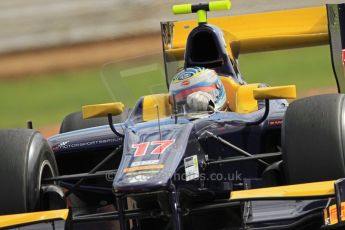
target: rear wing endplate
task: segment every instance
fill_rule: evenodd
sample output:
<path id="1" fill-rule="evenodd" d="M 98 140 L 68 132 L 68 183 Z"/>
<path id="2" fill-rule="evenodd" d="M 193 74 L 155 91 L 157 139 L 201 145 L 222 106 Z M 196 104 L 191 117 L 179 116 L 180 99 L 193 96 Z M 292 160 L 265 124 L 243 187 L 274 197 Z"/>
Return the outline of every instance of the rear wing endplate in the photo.
<path id="1" fill-rule="evenodd" d="M 331 50 L 332 65 L 334 74 L 336 78 L 339 93 L 345 93 L 345 74 L 344 70 L 345 50 L 345 4 L 328 4 L 327 7 L 328 29 L 329 31 L 329 42 Z"/>

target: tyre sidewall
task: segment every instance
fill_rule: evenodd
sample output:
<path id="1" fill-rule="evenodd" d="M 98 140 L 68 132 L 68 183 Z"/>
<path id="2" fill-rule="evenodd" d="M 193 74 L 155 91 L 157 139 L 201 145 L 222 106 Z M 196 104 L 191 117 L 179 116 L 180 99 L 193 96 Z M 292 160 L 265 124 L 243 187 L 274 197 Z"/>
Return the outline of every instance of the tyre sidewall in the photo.
<path id="1" fill-rule="evenodd" d="M 42 181 L 42 175 L 44 167 L 48 167 L 51 169 L 53 176 L 58 176 L 58 170 L 55 158 L 51 149 L 47 142 L 39 133 L 35 133 L 35 134 L 32 138 L 30 145 L 28 149 L 27 160 L 26 181 L 27 207 L 28 211 L 34 211 L 39 210 L 40 206 L 40 197 L 41 193 L 40 192 Z"/>

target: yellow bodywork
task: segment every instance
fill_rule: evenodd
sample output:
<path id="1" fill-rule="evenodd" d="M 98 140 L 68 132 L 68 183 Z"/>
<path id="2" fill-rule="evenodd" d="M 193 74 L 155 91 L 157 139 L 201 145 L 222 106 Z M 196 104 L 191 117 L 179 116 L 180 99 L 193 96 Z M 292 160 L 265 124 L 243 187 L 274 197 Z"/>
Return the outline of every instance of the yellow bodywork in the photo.
<path id="1" fill-rule="evenodd" d="M 238 84 L 235 80 L 229 77 L 221 77 L 221 80 L 224 86 L 227 97 L 227 103 L 230 110 L 234 112 L 241 113 L 248 113 L 253 112 L 258 110 L 258 103 L 256 99 L 255 101 L 253 94 L 253 90 L 257 88 L 259 84 L 250 84 L 242 85 Z"/>
<path id="2" fill-rule="evenodd" d="M 159 169 L 163 169 L 164 167 L 164 165 L 163 164 L 159 164 L 157 165 L 150 165 L 138 166 L 127 168 L 124 169 L 124 173 L 138 171 L 146 170 Z"/>
<path id="3" fill-rule="evenodd" d="M 293 85 L 286 86 L 272 87 L 258 88 L 259 84 L 258 83 L 241 85 L 232 78 L 228 77 L 220 77 L 221 80 L 224 86 L 227 98 L 227 104 L 229 108 L 232 112 L 242 113 L 250 113 L 258 110 L 258 104 L 257 99 L 267 99 L 290 98 L 296 98 L 296 87 Z M 144 96 L 143 101 L 143 120 L 146 121 L 157 120 L 155 119 L 167 117 L 172 115 L 171 106 L 169 100 L 169 94 L 156 94 L 152 95 Z"/>
<path id="4" fill-rule="evenodd" d="M 239 200 L 244 200 L 267 199 L 274 199 L 295 198 L 312 197 L 331 196 L 335 193 L 334 189 L 334 185 L 335 181 L 325 181 L 323 182 L 318 182 L 302 184 L 283 186 L 255 189 L 248 190 L 236 191 L 231 192 L 230 197 L 230 201 Z"/>
<path id="5" fill-rule="evenodd" d="M 241 85 L 236 93 L 236 97 L 235 99 L 236 103 L 236 107 L 235 112 L 240 113 L 248 113 L 253 112 L 258 110 L 258 103 L 255 99 L 253 95 L 253 90 L 257 88 L 260 85 L 258 84 L 247 84 L 245 85 Z"/>
<path id="6" fill-rule="evenodd" d="M 257 99 L 267 99 L 290 98 L 296 98 L 296 87 L 293 85 L 286 86 L 272 87 L 258 88 L 259 84 L 258 83 L 241 85 L 232 78 L 228 77 L 220 77 L 221 80 L 224 86 L 227 98 L 227 104 L 229 108 L 232 112 L 243 113 L 250 113 L 258 110 L 258 104 Z M 146 121 L 154 120 L 158 119 L 158 115 L 161 118 L 166 117 L 171 115 L 171 105 L 169 101 L 169 94 L 156 94 L 154 95 L 148 95 L 143 98 L 143 120 Z"/>
<path id="7" fill-rule="evenodd" d="M 254 98 L 258 100 L 263 99 L 295 99 L 296 97 L 296 86 L 294 85 L 288 85 L 286 86 L 266 87 L 261 88 L 257 88 L 253 90 L 254 96 Z"/>
<path id="8" fill-rule="evenodd" d="M 328 43 L 328 35 L 327 14 L 325 6 L 317 7 L 269 12 L 235 16 L 229 16 L 209 19 L 207 23 L 217 26 L 223 30 L 228 51 L 231 57 L 234 53 L 245 53 L 272 50 L 319 45 Z M 167 58 L 171 58 L 182 61 L 188 35 L 192 29 L 197 26 L 197 22 L 193 20 L 182 21 L 174 22 L 172 43 L 170 47 L 166 47 Z"/>
<path id="9" fill-rule="evenodd" d="M 259 84 L 252 84 L 240 85 L 231 78 L 227 77 L 221 77 L 221 79 L 225 89 L 227 97 L 227 103 L 230 110 L 234 112 L 241 113 L 248 113 L 253 112 L 258 110 L 258 104 L 257 100 L 253 97 L 253 90 L 257 88 Z M 143 120 L 146 121 L 157 120 L 155 119 L 167 117 L 172 115 L 171 106 L 169 100 L 169 94 L 156 94 L 154 95 L 148 95 L 143 98 Z"/>
<path id="10" fill-rule="evenodd" d="M 171 106 L 169 102 L 169 95 L 167 94 L 155 94 L 153 95 L 149 95 L 144 97 L 143 100 L 143 119 L 144 121 L 148 121 L 153 120 L 160 118 L 166 117 L 171 115 Z"/>
<path id="11" fill-rule="evenodd" d="M 63 209 L 59 210 L 48 211 L 36 212 L 19 214 L 7 215 L 0 216 L 0 228 L 15 226 L 22 225 L 26 225 L 26 224 L 42 222 L 56 220 L 64 220 L 66 221 L 68 216 L 69 210 L 67 209 Z"/>
<path id="12" fill-rule="evenodd" d="M 104 117 L 108 115 L 108 114 L 112 114 L 113 116 L 118 115 L 122 113 L 124 109 L 124 104 L 120 102 L 116 102 L 114 103 L 110 103 L 91 105 L 87 105 L 82 107 L 83 120 L 84 119 L 86 119 L 98 117 Z"/>
<path id="13" fill-rule="evenodd" d="M 240 86 L 233 78 L 227 77 L 220 77 L 221 80 L 224 86 L 227 98 L 227 104 L 231 111 L 236 111 L 237 104 L 236 101 L 236 95 L 237 91 Z"/>

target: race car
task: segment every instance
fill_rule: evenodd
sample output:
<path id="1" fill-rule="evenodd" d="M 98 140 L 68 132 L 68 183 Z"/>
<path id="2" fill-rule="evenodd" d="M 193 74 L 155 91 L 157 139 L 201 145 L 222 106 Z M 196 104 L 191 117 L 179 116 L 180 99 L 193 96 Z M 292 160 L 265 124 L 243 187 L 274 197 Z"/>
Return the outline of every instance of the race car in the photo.
<path id="1" fill-rule="evenodd" d="M 196 111 L 180 109 L 170 94 L 146 95 L 140 98 L 132 109 L 125 109 L 122 102 L 83 106 L 82 112 L 68 115 L 61 125 L 60 134 L 44 139 L 40 133 L 31 129 L 0 129 L 0 179 L 2 183 L 0 201 L 0 228 L 10 228 L 34 224 L 49 223 L 51 228 L 80 229 L 250 229 L 301 229 L 342 228 L 345 218 L 344 210 L 345 200 L 345 167 L 343 146 L 345 83 L 343 51 L 344 47 L 344 4 L 334 4 L 321 7 L 207 19 L 207 11 L 228 10 L 231 4 L 228 0 L 205 3 L 177 5 L 172 8 L 175 14 L 197 13 L 197 20 L 161 23 L 166 82 L 169 87 L 173 75 L 178 71 L 177 63 L 183 62 L 183 68 L 197 66 L 212 69 L 219 75 L 226 92 L 229 111 Z M 245 82 L 239 71 L 238 58 L 241 53 L 327 44 L 331 46 L 332 61 L 339 94 L 322 95 L 295 100 L 290 105 L 286 99 L 296 98 L 296 89 L 294 85 L 272 87 L 265 84 Z M 62 219 L 65 223 L 55 222 Z"/>

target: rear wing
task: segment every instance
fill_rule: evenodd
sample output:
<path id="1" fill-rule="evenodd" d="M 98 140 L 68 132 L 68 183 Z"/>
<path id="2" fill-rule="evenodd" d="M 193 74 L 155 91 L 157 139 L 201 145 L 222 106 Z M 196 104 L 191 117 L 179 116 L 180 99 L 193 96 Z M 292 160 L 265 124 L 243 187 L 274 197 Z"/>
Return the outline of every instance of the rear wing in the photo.
<path id="1" fill-rule="evenodd" d="M 235 16 L 229 16 L 209 19 L 209 23 L 222 29 L 227 36 L 230 44 L 237 43 L 240 53 L 245 53 L 279 49 L 284 48 L 307 46 L 325 44 L 328 42 L 327 15 L 326 6 L 319 7 L 279 11 Z M 172 53 L 172 55 L 185 48 L 188 35 L 198 24 L 195 20 L 173 22 L 172 36 L 170 48 L 165 51 Z"/>
<path id="2" fill-rule="evenodd" d="M 330 4 L 325 6 L 299 9 L 277 11 L 235 16 L 229 16 L 209 19 L 209 24 L 217 26 L 223 30 L 225 41 L 229 48 L 229 56 L 235 61 L 241 53 L 246 53 L 268 51 L 284 49 L 323 45 L 330 43 L 332 59 L 332 65 L 338 86 L 339 92 L 345 92 L 345 82 L 343 58 L 343 50 L 345 47 L 345 8 L 344 4 Z M 169 84 L 172 72 L 177 70 L 168 65 L 174 62 L 183 62 L 187 38 L 192 29 L 197 26 L 197 22 L 193 20 L 184 20 L 186 21 L 168 22 L 161 23 L 161 28 L 167 84 Z"/>

